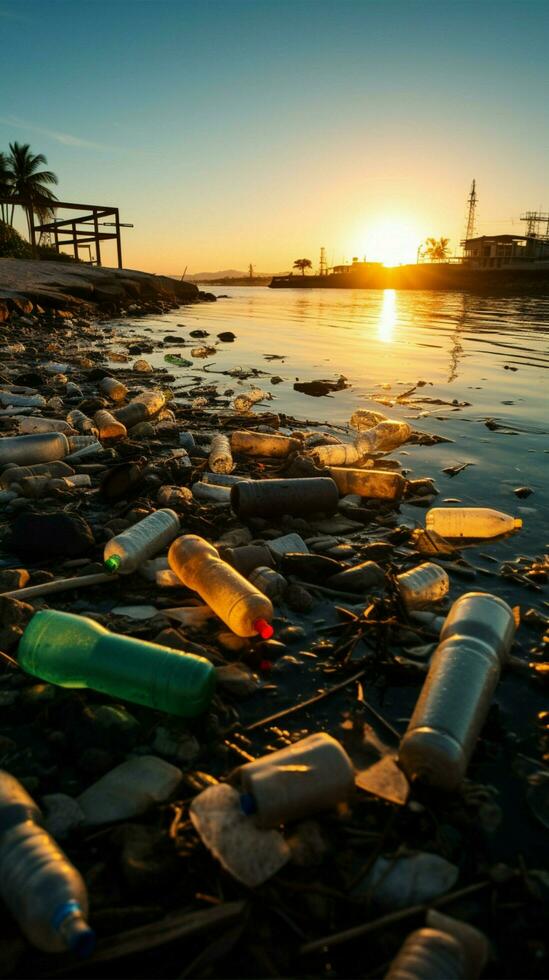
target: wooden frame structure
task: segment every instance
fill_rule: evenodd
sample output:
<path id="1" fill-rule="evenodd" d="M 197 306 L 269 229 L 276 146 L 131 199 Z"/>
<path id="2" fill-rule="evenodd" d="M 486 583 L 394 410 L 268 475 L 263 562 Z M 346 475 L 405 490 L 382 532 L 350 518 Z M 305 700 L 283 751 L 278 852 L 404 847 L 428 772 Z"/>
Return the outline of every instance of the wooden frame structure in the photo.
<path id="1" fill-rule="evenodd" d="M 69 246 L 73 248 L 75 258 L 79 258 L 78 250 L 79 246 L 91 243 L 95 245 L 96 265 L 101 266 L 101 256 L 100 245 L 101 241 L 116 240 L 118 267 L 123 269 L 120 229 L 119 209 L 113 207 L 72 203 L 56 201 L 54 206 L 56 211 L 63 210 L 70 210 L 88 213 L 67 219 L 55 219 L 39 224 L 34 224 L 34 215 L 31 220 L 31 239 L 33 247 L 36 247 L 36 234 L 52 234 L 54 239 L 54 245 L 58 252 L 62 246 Z M 99 230 L 106 226 L 114 227 L 115 231 L 109 232 Z M 114 219 L 106 222 L 106 218 Z"/>
<path id="2" fill-rule="evenodd" d="M 116 240 L 118 268 L 123 268 L 120 227 L 133 227 L 133 225 L 120 222 L 119 209 L 108 206 L 83 204 L 55 201 L 52 206 L 57 211 L 64 210 L 85 212 L 67 219 L 54 218 L 39 224 L 35 223 L 35 215 L 31 214 L 31 224 L 30 231 L 32 248 L 36 248 L 38 235 L 45 234 L 53 235 L 53 243 L 58 253 L 63 245 L 72 247 L 75 258 L 79 258 L 79 247 L 93 243 L 95 247 L 96 264 L 101 267 L 101 241 Z M 0 199 L 1 204 L 24 206 L 23 202 L 16 198 Z M 114 228 L 114 231 L 101 230 L 107 227 Z"/>

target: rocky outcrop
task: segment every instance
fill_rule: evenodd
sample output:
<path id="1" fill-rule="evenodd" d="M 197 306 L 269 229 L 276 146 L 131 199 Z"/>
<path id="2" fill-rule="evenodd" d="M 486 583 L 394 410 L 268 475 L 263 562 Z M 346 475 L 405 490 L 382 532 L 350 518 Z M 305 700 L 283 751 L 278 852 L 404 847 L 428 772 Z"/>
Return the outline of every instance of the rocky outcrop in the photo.
<path id="1" fill-rule="evenodd" d="M 4 258 L 0 260 L 0 311 L 17 308 L 22 313 L 25 304 L 39 305 L 44 308 L 83 309 L 117 313 L 131 305 L 157 301 L 163 304 L 177 305 L 196 301 L 200 295 L 196 285 L 162 276 L 158 276 L 134 270 L 103 268 L 74 263 Z"/>

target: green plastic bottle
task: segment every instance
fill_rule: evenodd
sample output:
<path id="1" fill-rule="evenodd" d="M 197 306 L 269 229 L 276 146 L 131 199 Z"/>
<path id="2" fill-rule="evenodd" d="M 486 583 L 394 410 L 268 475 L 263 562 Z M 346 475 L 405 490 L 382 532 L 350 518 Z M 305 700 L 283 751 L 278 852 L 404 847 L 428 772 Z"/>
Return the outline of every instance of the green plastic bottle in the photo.
<path id="1" fill-rule="evenodd" d="M 215 687 L 215 670 L 209 661 L 197 655 L 184 653 L 139 639 L 111 633 L 89 618 L 54 610 L 36 612 L 25 630 L 18 647 L 18 662 L 27 672 L 48 682 L 69 688 L 90 688 L 125 700 L 184 717 L 196 716 L 208 709 Z"/>

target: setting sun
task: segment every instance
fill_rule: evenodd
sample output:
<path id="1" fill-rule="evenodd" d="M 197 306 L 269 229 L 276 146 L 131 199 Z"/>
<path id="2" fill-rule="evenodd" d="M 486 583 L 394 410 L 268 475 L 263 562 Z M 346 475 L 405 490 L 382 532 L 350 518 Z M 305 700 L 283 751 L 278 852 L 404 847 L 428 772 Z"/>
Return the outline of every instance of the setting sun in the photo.
<path id="1" fill-rule="evenodd" d="M 410 222 L 395 218 L 385 218 L 373 223 L 366 232 L 365 240 L 367 260 L 381 262 L 386 266 L 392 266 L 416 262 L 418 247 L 422 237 L 417 227 Z"/>

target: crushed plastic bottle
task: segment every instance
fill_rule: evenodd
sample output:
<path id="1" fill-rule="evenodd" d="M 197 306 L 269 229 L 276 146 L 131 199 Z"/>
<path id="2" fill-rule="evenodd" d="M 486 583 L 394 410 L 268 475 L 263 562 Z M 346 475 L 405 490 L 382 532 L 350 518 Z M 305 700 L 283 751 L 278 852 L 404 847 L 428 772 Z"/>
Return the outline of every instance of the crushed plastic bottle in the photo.
<path id="1" fill-rule="evenodd" d="M 72 409 L 67 416 L 67 420 L 72 427 L 82 434 L 87 435 L 92 435 L 97 438 L 98 433 L 93 421 L 81 411 L 78 409 Z"/>
<path id="2" fill-rule="evenodd" d="M 191 653 L 185 653 L 135 638 L 111 633 L 93 620 L 72 614 L 50 609 L 35 613 L 25 630 L 19 644 L 17 656 L 20 666 L 29 673 L 46 681 L 67 688 L 88 688 L 125 700 L 184 717 L 193 717 L 208 709 L 215 686 L 215 670 L 208 660 Z"/>
<path id="3" fill-rule="evenodd" d="M 281 435 L 261 433 L 253 431 L 239 430 L 232 432 L 230 439 L 231 448 L 234 453 L 253 456 L 275 458 L 283 458 L 296 451 L 300 448 L 301 444 L 297 439 Z"/>
<path id="4" fill-rule="evenodd" d="M 271 601 L 232 567 L 221 559 L 215 547 L 197 535 L 185 535 L 173 541 L 168 554 L 169 567 L 177 574 L 185 586 L 196 591 L 233 632 L 242 637 L 259 635 L 266 640 L 273 635 L 272 625 L 273 611 Z"/>
<path id="5" fill-rule="evenodd" d="M 255 403 L 265 400 L 269 400 L 271 396 L 260 388 L 253 388 L 247 393 L 236 396 L 233 402 L 235 410 L 242 413 L 248 413 Z"/>
<path id="6" fill-rule="evenodd" d="M 522 525 L 522 520 L 503 513 L 490 508 L 474 507 L 458 507 L 444 508 L 433 508 L 427 512 L 425 524 L 427 529 L 435 532 L 443 537 L 453 539 L 464 538 L 490 539 L 520 529 Z"/>
<path id="7" fill-rule="evenodd" d="M 253 817 L 256 824 L 264 828 L 269 828 L 305 817 L 322 810 L 333 808 L 350 800 L 354 790 L 354 770 L 350 759 L 339 742 L 326 733 L 315 733 L 293 744 L 241 767 L 231 777 L 241 788 L 241 805 L 244 813 Z"/>
<path id="8" fill-rule="evenodd" d="M 359 409 L 353 413 L 350 419 L 350 425 L 360 432 L 372 428 L 381 422 L 386 421 L 386 416 L 381 413 L 369 410 Z"/>
<path id="9" fill-rule="evenodd" d="M 228 438 L 225 434 L 217 433 L 212 439 L 208 463 L 213 473 L 230 474 L 234 467 L 230 443 Z"/>
<path id="10" fill-rule="evenodd" d="M 94 416 L 94 421 L 98 431 L 100 440 L 109 442 L 127 437 L 127 430 L 124 424 L 117 419 L 108 411 L 101 409 L 96 412 Z"/>
<path id="11" fill-rule="evenodd" d="M 349 469 L 334 467 L 330 467 L 330 475 L 336 484 L 341 495 L 356 494 L 362 497 L 372 499 L 384 499 L 397 500 L 401 498 L 405 487 L 405 480 L 399 472 L 373 469 Z"/>
<path id="12" fill-rule="evenodd" d="M 60 460 L 44 463 L 40 463 L 30 466 L 25 466 L 11 465 L 4 470 L 0 477 L 0 486 L 7 488 L 13 483 L 18 483 L 23 479 L 27 477 L 46 475 L 49 477 L 58 477 L 74 475 L 74 469 L 66 463 Z"/>
<path id="13" fill-rule="evenodd" d="M 104 566 L 107 571 L 125 575 L 136 571 L 141 564 L 171 543 L 180 530 L 180 523 L 178 515 L 171 509 L 159 509 L 111 539 L 106 544 L 104 550 Z"/>
<path id="14" fill-rule="evenodd" d="M 118 421 L 122 422 L 128 429 L 150 419 L 159 413 L 166 403 L 166 397 L 164 392 L 159 390 L 148 390 L 141 393 L 130 401 L 127 405 L 113 410 L 113 414 Z"/>
<path id="15" fill-rule="evenodd" d="M 450 583 L 447 572 L 439 566 L 431 562 L 427 562 L 396 576 L 401 596 L 407 608 L 419 610 L 424 609 L 446 597 L 449 591 Z"/>
<path id="16" fill-rule="evenodd" d="M 113 402 L 118 403 L 125 400 L 129 392 L 125 385 L 118 380 L 110 376 L 107 376 L 100 380 L 98 384 L 99 390 L 109 398 Z"/>
<path id="17" fill-rule="evenodd" d="M 354 445 L 343 444 L 339 445 L 328 445 L 318 446 L 308 451 L 308 455 L 313 459 L 316 465 L 321 466 L 351 466 L 359 461 L 362 454 Z"/>
<path id="18" fill-rule="evenodd" d="M 274 565 L 274 558 L 266 542 L 265 544 L 247 545 L 236 547 L 229 547 L 225 545 L 220 545 L 219 550 L 221 558 L 243 575 L 248 576 L 255 569 L 259 567 L 270 567 Z"/>
<path id="19" fill-rule="evenodd" d="M 188 488 L 175 486 L 165 485 L 159 489 L 157 496 L 157 502 L 161 508 L 173 509 L 175 507 L 187 507 L 192 501 L 193 497 L 192 493 Z"/>
<path id="20" fill-rule="evenodd" d="M 17 420 L 19 433 L 26 434 L 52 432 L 59 432 L 68 435 L 75 432 L 73 427 L 65 420 L 36 417 L 28 417 L 18 416 Z"/>
<path id="21" fill-rule="evenodd" d="M 82 957 L 91 955 L 95 944 L 95 934 L 87 924 L 88 902 L 86 888 L 82 877 L 47 831 L 42 826 L 42 815 L 38 806 L 15 777 L 4 771 L 0 771 L 0 887 L 3 898 L 28 940 L 43 952 L 61 952 L 68 949 Z"/>
<path id="22" fill-rule="evenodd" d="M 324 477 L 302 479 L 249 480 L 240 482 L 231 488 L 231 505 L 234 512 L 242 519 L 254 516 L 307 515 L 320 512 L 330 514 L 337 509 L 339 498 L 337 487 L 332 479 Z"/>
<path id="23" fill-rule="evenodd" d="M 381 422 L 356 437 L 355 444 L 358 451 L 362 454 L 391 450 L 407 442 L 412 433 L 412 428 L 406 421 L 392 420 L 387 419 Z"/>
<path id="24" fill-rule="evenodd" d="M 273 601 L 281 600 L 288 585 L 287 580 L 279 573 L 275 570 L 267 566 L 258 566 L 248 576 L 251 583 Z"/>
<path id="25" fill-rule="evenodd" d="M 472 592 L 462 596 L 453 604 L 442 629 L 440 642 L 432 658 L 427 676 L 412 716 L 399 748 L 399 764 L 411 782 L 416 780 L 447 790 L 454 790 L 462 781 L 489 708 L 501 671 L 513 643 L 516 627 L 513 611 L 501 598 L 486 593 Z"/>

